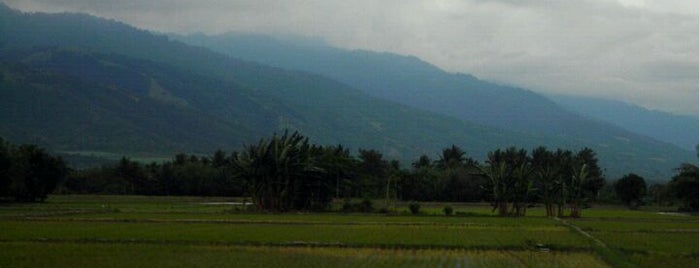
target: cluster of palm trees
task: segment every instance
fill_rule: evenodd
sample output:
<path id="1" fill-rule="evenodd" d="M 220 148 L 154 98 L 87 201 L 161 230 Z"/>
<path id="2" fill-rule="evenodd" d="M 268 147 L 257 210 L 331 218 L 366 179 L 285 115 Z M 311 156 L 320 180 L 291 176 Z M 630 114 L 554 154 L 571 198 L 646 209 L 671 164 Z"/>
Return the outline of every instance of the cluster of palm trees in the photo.
<path id="1" fill-rule="evenodd" d="M 341 146 L 331 146 L 327 147 L 310 144 L 307 138 L 297 132 L 291 133 L 286 132 L 282 135 L 260 140 L 257 144 L 246 146 L 240 153 L 234 153 L 231 162 L 235 175 L 246 183 L 247 191 L 259 209 L 271 211 L 306 210 L 326 209 L 333 195 L 339 196 L 341 185 L 348 180 L 357 179 L 356 184 L 381 186 L 373 181 L 385 181 L 386 199 L 390 198 L 390 188 L 401 192 L 411 186 L 407 178 L 417 175 L 426 168 L 442 170 L 442 174 L 461 174 L 468 180 L 487 178 L 486 183 L 479 183 L 482 188 L 488 188 L 495 209 L 502 216 L 525 216 L 527 206 L 536 201 L 544 203 L 548 216 L 564 216 L 564 208 L 569 207 L 571 217 L 580 217 L 580 210 L 585 199 L 594 196 L 604 183 L 594 152 L 587 148 L 575 153 L 565 150 L 550 151 L 543 147 L 535 148 L 530 155 L 523 149 L 511 148 L 490 152 L 485 165 L 465 156 L 464 152 L 456 146 L 444 149 L 439 160 L 433 163 L 425 155 L 412 164 L 416 172 L 388 172 L 392 170 L 400 171 L 398 161 L 388 162 L 382 159 L 380 153 L 372 150 L 360 150 L 359 161 L 350 156 L 349 151 Z M 373 182 L 362 184 L 367 178 Z"/>
<path id="2" fill-rule="evenodd" d="M 583 203 L 587 198 L 594 197 L 599 189 L 605 184 L 594 153 L 591 149 L 585 148 L 575 153 L 565 150 L 550 151 L 544 147 L 537 147 L 529 156 L 526 150 L 512 147 L 507 149 L 490 152 L 485 165 L 479 167 L 480 171 L 488 178 L 492 194 L 494 208 L 500 216 L 524 216 L 528 205 L 532 202 L 537 200 L 545 205 L 546 215 L 551 217 L 555 216 L 562 217 L 566 206 L 570 209 L 569 217 L 580 217 Z"/>
<path id="3" fill-rule="evenodd" d="M 338 146 L 324 147 L 310 144 L 307 138 L 296 132 L 290 134 L 286 132 L 280 136 L 275 135 L 270 139 L 262 139 L 256 144 L 246 146 L 242 152 L 233 154 L 232 165 L 236 176 L 245 181 L 247 190 L 256 206 L 260 209 L 270 211 L 307 210 L 321 210 L 327 207 L 332 198 L 332 188 L 347 170 L 348 165 L 344 164 L 350 159 L 348 150 Z"/>

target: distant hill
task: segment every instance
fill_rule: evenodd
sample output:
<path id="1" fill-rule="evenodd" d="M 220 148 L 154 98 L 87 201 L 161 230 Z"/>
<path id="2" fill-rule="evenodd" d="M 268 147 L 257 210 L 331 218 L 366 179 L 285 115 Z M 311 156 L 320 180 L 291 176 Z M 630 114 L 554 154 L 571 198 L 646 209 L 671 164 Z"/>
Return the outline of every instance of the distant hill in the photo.
<path id="1" fill-rule="evenodd" d="M 21 53 L 16 52 L 2 57 L 2 99 L 0 103 L 3 123 L 0 133 L 12 140 L 44 144 L 63 151 L 144 152 L 159 152 L 164 153 L 187 152 L 207 153 L 219 148 L 235 148 L 284 129 L 299 130 L 323 144 L 343 144 L 357 148 L 364 146 L 381 149 L 393 157 L 409 160 L 421 153 L 435 153 L 449 141 L 466 144 L 480 156 L 484 155 L 493 143 L 504 145 L 515 135 L 469 124 L 458 120 L 421 111 L 369 97 L 344 85 L 320 77 L 304 74 L 286 73 L 291 78 L 279 77 L 277 82 L 284 86 L 277 92 L 270 94 L 231 83 L 183 72 L 160 64 L 113 55 L 96 54 L 80 50 L 50 48 Z M 532 145 L 544 140 L 529 139 Z"/>
<path id="2" fill-rule="evenodd" d="M 288 69 L 305 71 L 322 75 L 348 84 L 371 95 L 422 109 L 485 125 L 522 132 L 577 138 L 590 141 L 601 142 L 613 135 L 643 140 L 644 138 L 615 127 L 584 118 L 559 106 L 545 97 L 528 90 L 515 87 L 500 85 L 478 79 L 470 75 L 446 72 L 415 57 L 358 50 L 345 50 L 331 47 L 319 42 L 278 39 L 273 37 L 257 35 L 229 33 L 215 36 L 208 36 L 199 34 L 187 36 L 173 36 L 177 39 L 187 43 L 212 49 L 239 58 Z"/>
<path id="3" fill-rule="evenodd" d="M 519 140 L 530 146 L 543 143 L 545 139 L 488 128 L 374 98 L 348 86 L 320 76 L 296 71 L 288 71 L 233 59 L 223 55 L 168 40 L 120 23 L 77 14 L 25 14 L 6 9 L 1 19 L 8 22 L 2 26 L 4 45 L 0 51 L 3 68 L 2 108 L 3 125 L 0 134 L 18 142 L 36 142 L 67 151 L 148 152 L 172 153 L 177 152 L 209 152 L 218 148 L 238 148 L 245 142 L 252 142 L 285 129 L 299 130 L 321 144 L 343 144 L 352 148 L 367 147 L 380 149 L 390 157 L 411 160 L 423 153 L 434 154 L 453 143 L 462 145 L 474 156 L 483 157 L 491 148 L 510 145 L 512 140 Z M 42 39 L 40 33 L 53 32 Z M 70 30 L 80 25 L 81 32 Z M 34 109 L 38 106 L 44 107 L 38 112 Z M 6 25 L 21 27 L 16 29 Z"/>
<path id="4" fill-rule="evenodd" d="M 637 134 L 605 121 L 586 117 L 562 107 L 545 97 L 524 89 L 496 84 L 481 80 L 469 75 L 448 73 L 415 57 L 358 50 L 347 50 L 331 47 L 319 41 L 298 39 L 292 40 L 261 35 L 229 33 L 210 37 L 200 34 L 172 37 L 190 44 L 205 47 L 243 59 L 279 67 L 316 73 L 339 80 L 376 97 L 405 104 L 409 106 L 485 125 L 519 132 L 552 137 L 595 148 L 605 160 L 614 160 L 615 165 L 627 165 L 631 159 L 652 151 L 674 150 L 676 157 L 689 159 L 689 150 L 678 150 L 672 145 L 647 137 L 647 133 Z M 652 144 L 655 149 L 639 151 L 640 147 L 630 144 Z M 651 157 L 645 160 L 664 162 L 663 158 Z"/>
<path id="5" fill-rule="evenodd" d="M 585 97 L 557 95 L 552 95 L 548 97 L 563 107 L 575 112 L 589 117 L 598 120 L 606 121 L 631 131 L 638 133 L 663 141 L 668 142 L 688 150 L 694 150 L 699 143 L 699 118 L 691 116 L 677 115 L 665 112 L 652 110 L 619 101 Z"/>
<path id="6" fill-rule="evenodd" d="M 63 152 L 89 152 L 98 155 L 141 153 L 168 156 L 175 152 L 206 153 L 219 148 L 230 151 L 284 129 L 299 130 L 319 144 L 341 144 L 354 148 L 377 148 L 390 157 L 410 162 L 423 153 L 434 156 L 443 148 L 456 143 L 470 155 L 482 160 L 488 151 L 507 146 L 530 148 L 540 145 L 573 149 L 589 146 L 598 152 L 602 165 L 611 177 L 632 171 L 648 177 L 665 178 L 677 164 L 691 158 L 690 152 L 608 126 L 608 133 L 594 137 L 526 131 L 516 128 L 485 126 L 473 123 L 459 116 L 418 108 L 371 94 L 353 84 L 302 71 L 282 69 L 234 58 L 202 48 L 194 47 L 117 22 L 80 14 L 21 13 L 0 5 L 0 123 L 0 135 L 16 143 L 27 142 L 38 143 Z M 541 98 L 532 92 L 496 86 L 467 76 L 446 74 L 456 81 L 433 81 L 434 85 L 455 83 L 466 78 L 479 85 L 478 93 L 495 97 L 471 101 L 475 103 L 503 98 L 503 102 L 488 103 L 489 111 L 507 110 L 493 117 L 504 122 L 509 114 L 518 111 L 519 116 L 510 120 L 513 125 L 527 125 L 516 120 L 530 116 L 522 106 L 512 109 L 517 98 Z M 389 55 L 380 59 L 390 66 L 396 61 L 414 70 L 409 77 L 431 77 L 421 72 L 434 72 L 434 68 L 421 69 L 424 65 L 410 65 L 418 59 Z M 402 78 L 386 75 L 385 80 L 402 82 Z M 429 96 L 416 94 L 412 99 Z M 374 58 L 374 53 L 356 52 L 365 54 Z M 460 105 L 444 104 L 453 108 Z M 558 107 L 550 102 L 548 107 Z"/>
<path id="7" fill-rule="evenodd" d="M 1 90 L 0 111 L 3 124 L 0 129 L 0 134 L 12 140 L 48 145 L 57 150 L 78 150 L 128 153 L 145 152 L 179 152 L 184 151 L 205 152 L 239 143 L 264 133 L 264 128 L 248 122 L 229 120 L 212 116 L 210 111 L 216 108 L 201 109 L 198 102 L 207 100 L 208 96 L 200 93 L 204 87 L 213 94 L 228 86 L 194 76 L 184 76 L 163 66 L 116 56 L 99 55 L 72 49 L 35 49 L 27 52 L 16 52 L 0 57 Z M 225 112 L 242 114 L 246 109 L 239 104 L 245 102 L 245 89 L 230 90 L 226 97 L 237 102 L 231 104 Z"/>

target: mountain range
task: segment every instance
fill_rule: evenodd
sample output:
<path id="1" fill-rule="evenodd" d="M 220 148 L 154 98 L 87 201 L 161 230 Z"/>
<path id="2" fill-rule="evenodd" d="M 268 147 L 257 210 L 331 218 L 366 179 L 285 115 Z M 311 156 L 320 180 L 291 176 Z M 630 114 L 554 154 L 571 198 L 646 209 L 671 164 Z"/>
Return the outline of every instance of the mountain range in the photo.
<path id="1" fill-rule="evenodd" d="M 596 150 L 609 178 L 632 172 L 656 179 L 667 178 L 675 167 L 693 156 L 689 151 L 623 129 L 612 124 L 590 119 L 565 109 L 546 98 L 528 90 L 489 83 L 468 75 L 447 73 L 414 57 L 364 51 L 346 51 L 325 46 L 295 46 L 296 52 L 285 47 L 272 49 L 251 41 L 247 52 L 233 53 L 240 43 L 211 39 L 216 37 L 198 36 L 200 42 L 156 34 L 118 22 L 81 14 L 23 13 L 0 5 L 0 135 L 16 143 L 31 142 L 65 153 L 145 154 L 166 156 L 177 152 L 208 153 L 216 149 L 235 150 L 244 144 L 286 129 L 298 130 L 320 144 L 342 144 L 351 148 L 377 148 L 389 158 L 412 161 L 422 154 L 434 156 L 443 148 L 455 144 L 465 149 L 470 156 L 483 160 L 488 151 L 508 146 L 531 148 L 538 145 L 576 149 L 586 146 Z"/>
<path id="2" fill-rule="evenodd" d="M 635 140 L 649 142 L 649 138 L 679 146 L 687 151 L 694 148 L 699 132 L 692 131 L 699 126 L 692 117 L 667 114 L 653 117 L 651 113 L 643 113 L 643 108 L 625 112 L 624 107 L 611 104 L 604 109 L 584 103 L 585 98 L 566 96 L 545 96 L 520 88 L 495 84 L 481 80 L 469 75 L 446 72 L 415 57 L 359 50 L 349 50 L 333 47 L 317 40 L 294 37 L 276 37 L 252 34 L 228 33 L 214 36 L 195 34 L 186 36 L 172 35 L 175 39 L 191 44 L 204 47 L 239 58 L 279 67 L 316 73 L 341 81 L 374 96 L 418 108 L 488 126 L 532 134 L 564 139 L 595 148 L 606 147 L 610 140 Z M 644 127 L 633 127 L 639 122 L 643 122 Z M 628 156 L 636 152 L 622 152 Z"/>
<path id="3" fill-rule="evenodd" d="M 620 101 L 588 97 L 557 95 L 549 95 L 548 97 L 561 106 L 575 112 L 595 120 L 610 122 L 611 123 L 633 132 L 642 134 L 658 140 L 667 142 L 688 150 L 695 150 L 699 144 L 699 118 L 687 115 L 678 115 L 656 110 L 652 110 L 628 103 Z"/>

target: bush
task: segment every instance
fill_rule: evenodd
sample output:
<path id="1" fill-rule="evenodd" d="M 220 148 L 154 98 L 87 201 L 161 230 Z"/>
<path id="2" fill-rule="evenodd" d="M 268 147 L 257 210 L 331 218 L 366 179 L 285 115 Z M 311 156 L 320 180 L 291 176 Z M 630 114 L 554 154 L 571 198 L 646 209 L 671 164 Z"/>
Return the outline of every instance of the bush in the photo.
<path id="1" fill-rule="evenodd" d="M 444 214 L 447 216 L 451 216 L 453 213 L 453 209 L 452 207 L 447 205 L 443 209 Z"/>
<path id="2" fill-rule="evenodd" d="M 412 214 L 419 214 L 420 210 L 420 204 L 417 202 L 411 202 L 409 205 L 409 209 Z"/>

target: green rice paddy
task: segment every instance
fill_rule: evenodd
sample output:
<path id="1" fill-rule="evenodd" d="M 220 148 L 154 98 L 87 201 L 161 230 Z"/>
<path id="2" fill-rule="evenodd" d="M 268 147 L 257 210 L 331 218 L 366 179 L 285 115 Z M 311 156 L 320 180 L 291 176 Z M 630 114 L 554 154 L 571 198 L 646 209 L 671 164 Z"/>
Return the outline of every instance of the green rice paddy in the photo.
<path id="1" fill-rule="evenodd" d="M 246 267 L 542 267 L 691 267 L 699 261 L 699 217 L 671 214 L 660 214 L 655 211 L 629 211 L 617 208 L 597 208 L 585 210 L 582 219 L 560 221 L 541 216 L 541 208 L 534 208 L 523 218 L 496 218 L 486 204 L 450 204 L 461 216 L 439 216 L 437 208 L 444 204 L 425 204 L 436 208 L 421 215 L 410 215 L 399 206 L 390 214 L 296 213 L 273 214 L 244 212 L 239 199 L 225 198 L 115 196 L 53 196 L 44 203 L 32 204 L 0 204 L 0 267 L 94 267 L 194 266 L 215 267 L 227 266 Z"/>

